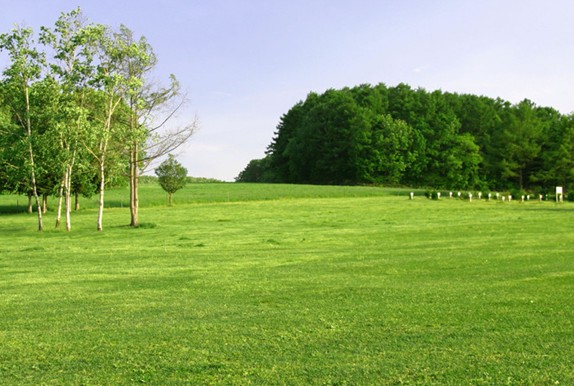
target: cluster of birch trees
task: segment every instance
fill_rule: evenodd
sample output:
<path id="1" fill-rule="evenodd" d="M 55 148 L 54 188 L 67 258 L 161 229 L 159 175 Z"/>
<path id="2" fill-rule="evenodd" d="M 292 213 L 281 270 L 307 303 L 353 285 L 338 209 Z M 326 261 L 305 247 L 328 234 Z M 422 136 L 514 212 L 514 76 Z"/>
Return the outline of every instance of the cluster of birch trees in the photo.
<path id="1" fill-rule="evenodd" d="M 0 192 L 27 194 L 36 204 L 39 230 L 43 229 L 42 196 L 56 195 L 58 199 L 56 226 L 60 225 L 63 209 L 67 231 L 71 230 L 72 195 L 97 193 L 100 197 L 96 230 L 103 230 L 104 189 L 119 178 L 129 177 L 131 226 L 138 227 L 138 176 L 152 161 L 169 153 L 186 142 L 198 127 L 195 118 L 187 124 L 171 126 L 175 114 L 186 100 L 175 77 L 171 76 L 166 87 L 153 83 L 152 76 L 157 60 L 152 48 L 144 37 L 136 38 L 131 30 L 122 25 L 118 28 L 88 22 L 79 8 L 68 13 L 63 13 L 52 27 L 41 27 L 39 34 L 35 34 L 31 28 L 16 27 L 11 32 L 0 35 L 0 49 L 9 62 L 3 70 L 0 86 Z"/>

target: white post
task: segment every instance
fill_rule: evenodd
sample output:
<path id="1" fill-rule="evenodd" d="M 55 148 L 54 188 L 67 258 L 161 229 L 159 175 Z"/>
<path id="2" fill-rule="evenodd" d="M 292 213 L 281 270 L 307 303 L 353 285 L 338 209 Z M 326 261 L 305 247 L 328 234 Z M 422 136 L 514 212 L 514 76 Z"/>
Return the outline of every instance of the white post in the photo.
<path id="1" fill-rule="evenodd" d="M 492 194 L 490 193 L 488 193 L 488 201 L 490 201 L 492 196 Z"/>
<path id="2" fill-rule="evenodd" d="M 512 195 L 508 195 L 508 200 L 510 203 L 512 199 Z"/>
<path id="3" fill-rule="evenodd" d="M 469 192 L 468 196 L 469 194 L 469 202 L 472 202 L 472 197 L 473 197 L 472 193 Z"/>
<path id="4" fill-rule="evenodd" d="M 496 196 L 496 200 L 498 201 L 500 195 L 497 191 Z"/>
<path id="5" fill-rule="evenodd" d="M 539 194 L 539 202 L 541 203 L 543 199 L 543 195 L 541 194 Z"/>
<path id="6" fill-rule="evenodd" d="M 452 190 L 450 193 L 449 191 L 449 198 L 452 199 L 453 195 L 453 194 Z"/>
<path id="7" fill-rule="evenodd" d="M 478 195 L 478 199 L 481 200 L 482 198 L 482 192 L 479 192 Z"/>
<path id="8" fill-rule="evenodd" d="M 410 200 L 413 200 L 414 198 L 414 192 L 410 192 Z"/>
<path id="9" fill-rule="evenodd" d="M 525 197 L 523 194 L 521 197 L 521 203 L 524 203 L 525 199 Z"/>
<path id="10" fill-rule="evenodd" d="M 441 195 L 441 192 L 437 192 L 437 199 L 441 200 L 440 199 Z"/>

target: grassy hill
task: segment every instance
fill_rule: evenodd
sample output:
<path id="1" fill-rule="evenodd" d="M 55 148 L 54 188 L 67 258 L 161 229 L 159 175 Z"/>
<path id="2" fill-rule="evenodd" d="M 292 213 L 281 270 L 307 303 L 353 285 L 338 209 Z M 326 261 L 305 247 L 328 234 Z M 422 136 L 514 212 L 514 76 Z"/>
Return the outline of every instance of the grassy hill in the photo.
<path id="1" fill-rule="evenodd" d="M 232 184 L 193 184 L 174 195 L 175 207 L 165 207 L 165 194 L 155 185 L 142 186 L 141 229 L 129 229 L 128 190 L 109 191 L 103 233 L 95 233 L 95 201 L 83 200 L 81 211 L 73 214 L 73 231 L 50 230 L 37 234 L 33 214 L 0 214 L 0 384 L 403 384 L 573 384 L 574 378 L 571 365 L 574 310 L 571 303 L 574 280 L 573 242 L 574 208 L 572 204 L 502 202 L 408 199 L 405 191 L 365 187 L 334 187 Z M 12 208 L 17 197 L 0 195 L 0 208 Z M 55 215 L 49 211 L 46 225 Z"/>

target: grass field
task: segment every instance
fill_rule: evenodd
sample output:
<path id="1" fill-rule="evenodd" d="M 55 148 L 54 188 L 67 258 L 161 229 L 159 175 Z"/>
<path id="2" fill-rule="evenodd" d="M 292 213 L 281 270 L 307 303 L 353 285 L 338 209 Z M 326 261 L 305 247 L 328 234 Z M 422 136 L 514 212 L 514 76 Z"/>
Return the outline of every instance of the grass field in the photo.
<path id="1" fill-rule="evenodd" d="M 544 202 L 512 203 L 448 200 L 407 199 L 406 193 L 378 188 L 224 184 L 195 184 L 174 195 L 175 207 L 165 207 L 165 196 L 157 186 L 142 186 L 141 228 L 128 228 L 127 190 L 109 191 L 103 233 L 96 233 L 95 202 L 84 199 L 81 211 L 73 214 L 73 232 L 50 229 L 38 234 L 34 217 L 12 209 L 25 199 L 0 195 L 0 333 L 0 384 L 287 384 L 292 385 L 449 384 L 574 385 L 574 233 L 574 205 Z M 55 213 L 49 212 L 45 224 L 50 228 Z"/>

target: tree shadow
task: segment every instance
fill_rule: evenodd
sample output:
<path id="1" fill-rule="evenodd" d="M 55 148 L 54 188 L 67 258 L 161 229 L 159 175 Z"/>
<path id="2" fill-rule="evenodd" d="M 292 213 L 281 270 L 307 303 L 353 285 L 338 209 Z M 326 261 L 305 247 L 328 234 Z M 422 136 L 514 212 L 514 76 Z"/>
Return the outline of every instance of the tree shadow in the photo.
<path id="1" fill-rule="evenodd" d="M 530 207 L 524 208 L 525 210 L 530 211 L 541 211 L 560 212 L 574 212 L 574 207 L 567 207 L 561 206 L 564 204 L 555 204 L 554 206 L 550 207 Z"/>
<path id="2" fill-rule="evenodd" d="M 0 205 L 0 215 L 11 215 L 22 214 L 27 213 L 27 207 L 22 206 L 10 205 Z"/>
<path id="3" fill-rule="evenodd" d="M 106 200 L 104 206 L 106 208 L 128 208 L 129 210 L 129 201 L 117 200 Z M 97 203 L 96 206 L 97 208 Z"/>

